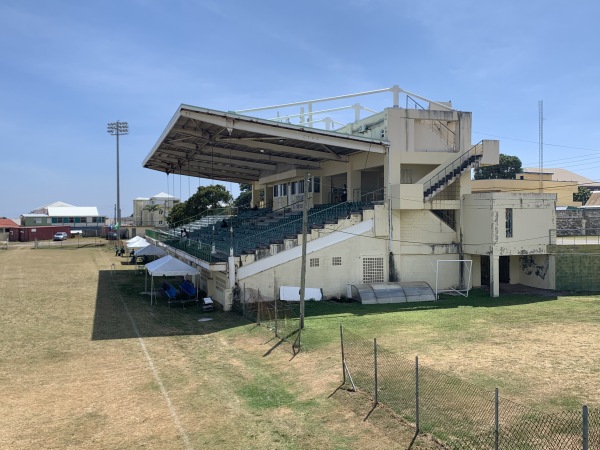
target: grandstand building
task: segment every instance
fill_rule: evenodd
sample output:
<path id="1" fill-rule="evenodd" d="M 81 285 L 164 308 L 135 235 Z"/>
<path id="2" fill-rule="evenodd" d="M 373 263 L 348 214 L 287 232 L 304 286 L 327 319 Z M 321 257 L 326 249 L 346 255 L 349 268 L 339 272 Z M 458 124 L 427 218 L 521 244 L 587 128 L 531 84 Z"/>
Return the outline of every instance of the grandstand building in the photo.
<path id="1" fill-rule="evenodd" d="M 252 209 L 241 211 L 230 209 L 207 211 L 204 218 L 182 226 L 189 232 L 183 238 L 179 230 L 149 232 L 148 236 L 167 246 L 182 259 L 202 269 L 202 288 L 226 309 L 231 307 L 233 287 L 260 290 L 266 297 L 276 297 L 280 286 L 300 286 L 302 259 L 302 212 L 307 208 L 306 287 L 321 288 L 325 296 L 358 295 L 364 301 L 369 290 L 377 301 L 388 301 L 377 295 L 395 290 L 405 301 L 422 294 L 425 287 L 435 293 L 447 290 L 465 292 L 472 286 L 488 285 L 491 297 L 499 296 L 501 283 L 522 284 L 549 289 L 554 289 L 554 260 L 547 250 L 556 221 L 555 214 L 556 195 L 531 193 L 471 193 L 471 169 L 476 166 L 498 164 L 499 141 L 485 140 L 474 144 L 471 140 L 471 113 L 455 110 L 450 102 L 436 102 L 395 87 L 389 89 L 254 110 L 227 112 L 181 105 L 144 161 L 144 167 L 163 172 L 252 185 Z M 349 97 L 391 94 L 392 103 L 376 112 L 357 104 L 349 106 L 352 116 L 344 121 L 322 115 L 344 109 L 335 105 Z M 334 102 L 334 107 L 315 108 L 326 102 Z M 406 107 L 399 107 L 401 97 Z"/>

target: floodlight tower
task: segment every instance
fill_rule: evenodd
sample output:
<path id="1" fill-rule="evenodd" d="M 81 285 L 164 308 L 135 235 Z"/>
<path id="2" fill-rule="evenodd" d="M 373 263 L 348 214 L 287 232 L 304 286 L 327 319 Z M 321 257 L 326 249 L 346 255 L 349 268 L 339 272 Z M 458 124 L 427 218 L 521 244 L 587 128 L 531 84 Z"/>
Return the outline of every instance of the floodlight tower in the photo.
<path id="1" fill-rule="evenodd" d="M 128 134 L 128 122 L 115 121 L 117 122 L 108 123 L 107 128 L 107 132 L 112 135 L 116 136 L 116 165 L 117 185 L 116 183 L 117 191 L 116 220 L 116 225 L 119 229 L 121 226 L 121 220 L 120 197 L 120 186 L 119 163 L 119 136 Z M 117 231 L 119 238 L 120 236 L 120 231 Z"/>

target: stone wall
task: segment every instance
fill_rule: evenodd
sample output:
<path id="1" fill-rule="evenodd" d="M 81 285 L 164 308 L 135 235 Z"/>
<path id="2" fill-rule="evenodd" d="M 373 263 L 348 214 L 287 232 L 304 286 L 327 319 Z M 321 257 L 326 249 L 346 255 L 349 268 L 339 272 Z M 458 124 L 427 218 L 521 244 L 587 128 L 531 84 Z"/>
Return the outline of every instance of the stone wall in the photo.
<path id="1" fill-rule="evenodd" d="M 600 208 L 598 209 L 584 209 L 562 210 L 556 210 L 557 236 L 595 236 L 600 235 Z"/>

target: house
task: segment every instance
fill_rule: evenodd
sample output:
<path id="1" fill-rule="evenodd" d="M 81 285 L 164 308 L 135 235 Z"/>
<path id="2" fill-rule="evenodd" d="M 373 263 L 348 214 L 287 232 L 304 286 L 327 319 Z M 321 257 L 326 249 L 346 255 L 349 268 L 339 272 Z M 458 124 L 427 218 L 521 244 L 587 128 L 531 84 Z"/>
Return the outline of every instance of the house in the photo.
<path id="1" fill-rule="evenodd" d="M 562 168 L 544 168 L 541 175 L 539 168 L 523 168 L 523 172 L 516 175 L 516 179 L 512 180 L 508 179 L 498 179 L 476 180 L 472 180 L 472 192 L 517 192 L 532 193 L 539 192 L 553 194 L 557 194 L 557 207 L 566 207 L 570 206 L 577 207 L 582 205 L 581 201 L 576 199 L 579 187 L 588 187 L 591 191 L 600 190 L 600 184 L 580 175 Z"/>
<path id="2" fill-rule="evenodd" d="M 105 223 L 106 217 L 99 214 L 96 207 L 78 207 L 62 202 L 56 202 L 42 206 L 33 210 L 29 213 L 20 215 L 21 226 L 26 227 L 67 226 L 73 229 L 100 229 Z"/>
<path id="3" fill-rule="evenodd" d="M 499 141 L 471 142 L 472 113 L 455 110 L 450 102 L 436 102 L 395 87 L 378 91 L 393 93 L 392 105 L 361 119 L 360 112 L 368 109 L 353 105 L 355 115 L 347 124 L 331 129 L 338 121 L 326 118 L 317 120 L 314 101 L 300 105 L 300 114 L 278 115 L 277 121 L 231 112 L 181 105 L 144 161 L 144 167 L 171 174 L 182 174 L 251 185 L 254 210 L 221 212 L 222 216 L 209 215 L 186 225 L 191 232 L 187 240 L 176 233 L 149 233 L 149 237 L 171 247 L 178 257 L 202 269 L 202 287 L 228 310 L 237 284 L 275 297 L 279 286 L 300 286 L 302 267 L 302 212 L 307 210 L 306 286 L 322 288 L 324 296 L 338 296 L 361 289 L 393 283 L 408 292 L 424 284 L 437 291 L 454 290 L 464 292 L 472 286 L 489 285 L 490 296 L 498 297 L 500 282 L 517 283 L 552 289 L 554 262 L 546 247 L 555 221 L 556 194 L 472 193 L 471 168 L 499 163 Z M 400 107 L 399 95 L 406 95 L 406 108 Z M 324 122 L 325 129 L 314 126 Z M 352 94 L 343 98 L 369 94 Z"/>
<path id="4" fill-rule="evenodd" d="M 19 224 L 11 219 L 4 218 L 0 218 L 0 242 L 4 242 L 12 240 L 10 237 L 16 235 L 15 230 L 19 228 Z"/>
<path id="5" fill-rule="evenodd" d="M 161 228 L 167 226 L 166 217 L 175 204 L 179 203 L 180 199 L 166 193 L 161 192 L 149 198 L 139 197 L 133 200 L 133 226 L 157 227 Z"/>

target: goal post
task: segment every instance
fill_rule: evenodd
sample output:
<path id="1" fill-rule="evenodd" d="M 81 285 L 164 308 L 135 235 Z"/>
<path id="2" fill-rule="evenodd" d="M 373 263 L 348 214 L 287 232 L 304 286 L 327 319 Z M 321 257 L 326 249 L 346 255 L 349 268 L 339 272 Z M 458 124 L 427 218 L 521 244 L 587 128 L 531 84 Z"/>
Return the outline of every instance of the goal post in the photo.
<path id="1" fill-rule="evenodd" d="M 435 299 L 439 299 L 439 293 L 448 292 L 457 293 L 467 298 L 469 292 L 472 287 L 472 260 L 437 260 L 435 268 L 435 277 L 436 281 L 435 286 Z M 451 287 L 443 289 L 440 286 L 440 276 L 442 273 L 446 273 L 450 270 L 452 265 L 458 265 L 458 269 L 463 269 L 463 286 L 458 285 L 455 287 Z"/>

